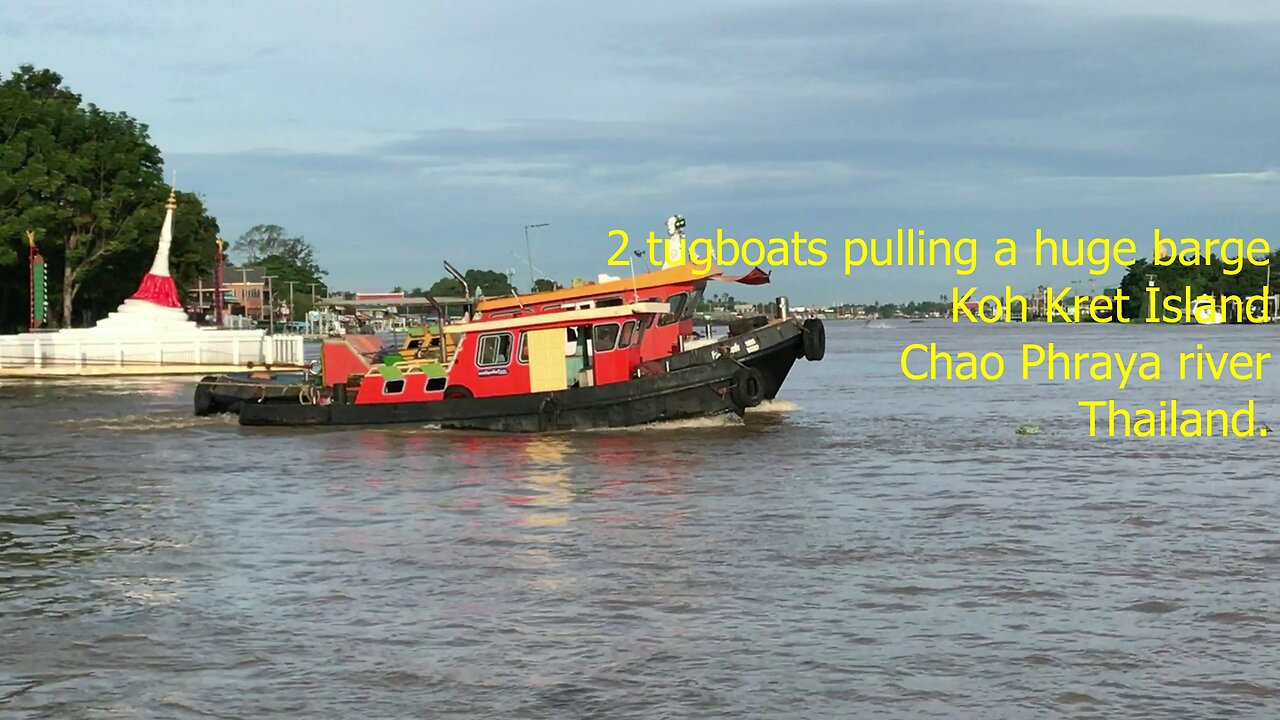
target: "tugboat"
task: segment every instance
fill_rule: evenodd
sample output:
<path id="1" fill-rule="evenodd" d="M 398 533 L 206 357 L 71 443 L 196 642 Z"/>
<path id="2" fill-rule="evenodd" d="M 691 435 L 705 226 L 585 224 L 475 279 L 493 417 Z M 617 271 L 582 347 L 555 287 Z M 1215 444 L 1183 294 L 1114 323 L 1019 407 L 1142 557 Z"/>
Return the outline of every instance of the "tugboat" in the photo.
<path id="1" fill-rule="evenodd" d="M 725 338 L 700 337 L 693 332 L 693 315 L 709 280 L 764 284 L 770 277 L 758 269 L 733 279 L 712 268 L 700 272 L 688 265 L 679 264 L 627 279 L 609 279 L 572 288 L 508 297 L 475 299 L 466 306 L 462 322 L 447 323 L 448 314 L 436 303 L 437 326 L 409 339 L 399 352 L 386 353 L 375 336 L 348 335 L 323 341 L 321 362 L 301 376 L 269 373 L 260 378 L 209 376 L 196 389 L 196 413 L 238 412 L 241 425 L 353 425 L 403 423 L 429 424 L 447 428 L 535 432 L 630 426 L 658 421 L 734 413 L 739 415 L 777 393 L 796 359 L 821 360 L 825 352 L 825 332 L 820 320 L 795 321 L 786 317 L 785 299 L 779 299 L 779 318 L 754 317 L 732 323 Z M 668 220 L 669 242 L 683 242 L 683 219 L 677 216 Z M 462 276 L 446 261 L 444 268 L 463 284 L 465 298 L 471 295 Z"/>

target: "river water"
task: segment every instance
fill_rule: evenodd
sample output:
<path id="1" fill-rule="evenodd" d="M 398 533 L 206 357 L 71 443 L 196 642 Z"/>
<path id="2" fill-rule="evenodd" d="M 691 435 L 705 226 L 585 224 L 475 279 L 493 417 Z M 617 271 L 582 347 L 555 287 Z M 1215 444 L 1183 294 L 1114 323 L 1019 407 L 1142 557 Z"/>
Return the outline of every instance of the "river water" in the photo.
<path id="1" fill-rule="evenodd" d="M 1280 429 L 1279 369 L 1269 360 L 1259 381 L 1113 383 L 1020 378 L 1019 346 L 1053 341 L 1059 350 L 1178 351 L 1276 349 L 1279 328 L 991 326 L 895 323 L 829 323 L 826 360 L 798 363 L 778 402 L 742 422 L 708 421 L 627 431 L 524 437 L 407 428 L 339 431 L 243 429 L 229 420 L 191 418 L 191 381 L 4 384 L 0 398 L 0 718 L 587 718 L 1277 718 L 1280 710 L 1280 497 L 1275 470 L 1279 438 L 1091 438 L 1081 398 L 1236 408 L 1255 398 L 1257 421 Z M 908 382 L 898 365 L 902 346 L 915 341 L 1008 356 L 1007 377 L 997 382 Z"/>

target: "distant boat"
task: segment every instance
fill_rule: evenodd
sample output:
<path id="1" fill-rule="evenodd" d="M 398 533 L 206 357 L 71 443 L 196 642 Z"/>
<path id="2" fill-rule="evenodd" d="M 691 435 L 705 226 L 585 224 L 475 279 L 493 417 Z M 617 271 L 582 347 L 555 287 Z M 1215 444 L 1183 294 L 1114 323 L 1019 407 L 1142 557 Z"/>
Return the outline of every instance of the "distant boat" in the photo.
<path id="1" fill-rule="evenodd" d="M 1193 302 L 1191 310 L 1191 315 L 1196 324 L 1205 325 L 1219 325 L 1224 323 L 1224 317 L 1215 300 L 1208 298 L 1199 298 Z"/>

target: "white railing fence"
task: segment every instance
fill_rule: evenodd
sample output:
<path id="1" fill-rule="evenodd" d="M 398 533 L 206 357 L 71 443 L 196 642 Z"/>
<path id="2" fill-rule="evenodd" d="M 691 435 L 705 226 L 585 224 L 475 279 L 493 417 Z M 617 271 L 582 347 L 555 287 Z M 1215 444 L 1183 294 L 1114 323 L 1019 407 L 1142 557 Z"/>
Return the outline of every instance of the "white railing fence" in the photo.
<path id="1" fill-rule="evenodd" d="M 195 336 L 166 339 L 78 337 L 69 333 L 27 334 L 0 338 L 0 368 L 38 368 L 70 367 L 81 368 L 123 368 L 145 366 L 244 366 L 248 364 L 301 365 L 304 361 L 304 342 L 302 336 L 270 335 L 228 332 L 211 332 Z"/>

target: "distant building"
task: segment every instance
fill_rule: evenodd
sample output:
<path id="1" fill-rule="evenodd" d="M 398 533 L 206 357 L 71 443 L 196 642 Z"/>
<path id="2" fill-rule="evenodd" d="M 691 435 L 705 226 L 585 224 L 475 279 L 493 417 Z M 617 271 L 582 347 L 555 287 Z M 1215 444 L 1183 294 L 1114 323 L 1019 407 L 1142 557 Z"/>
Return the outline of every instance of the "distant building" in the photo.
<path id="1" fill-rule="evenodd" d="M 264 272 L 261 268 L 226 266 L 223 271 L 224 311 L 232 315 L 241 315 L 256 319 L 266 319 L 268 314 L 268 303 L 270 299 Z M 215 281 L 210 275 L 199 279 L 196 286 L 188 291 L 194 302 L 194 310 L 211 315 L 215 293 Z"/>

